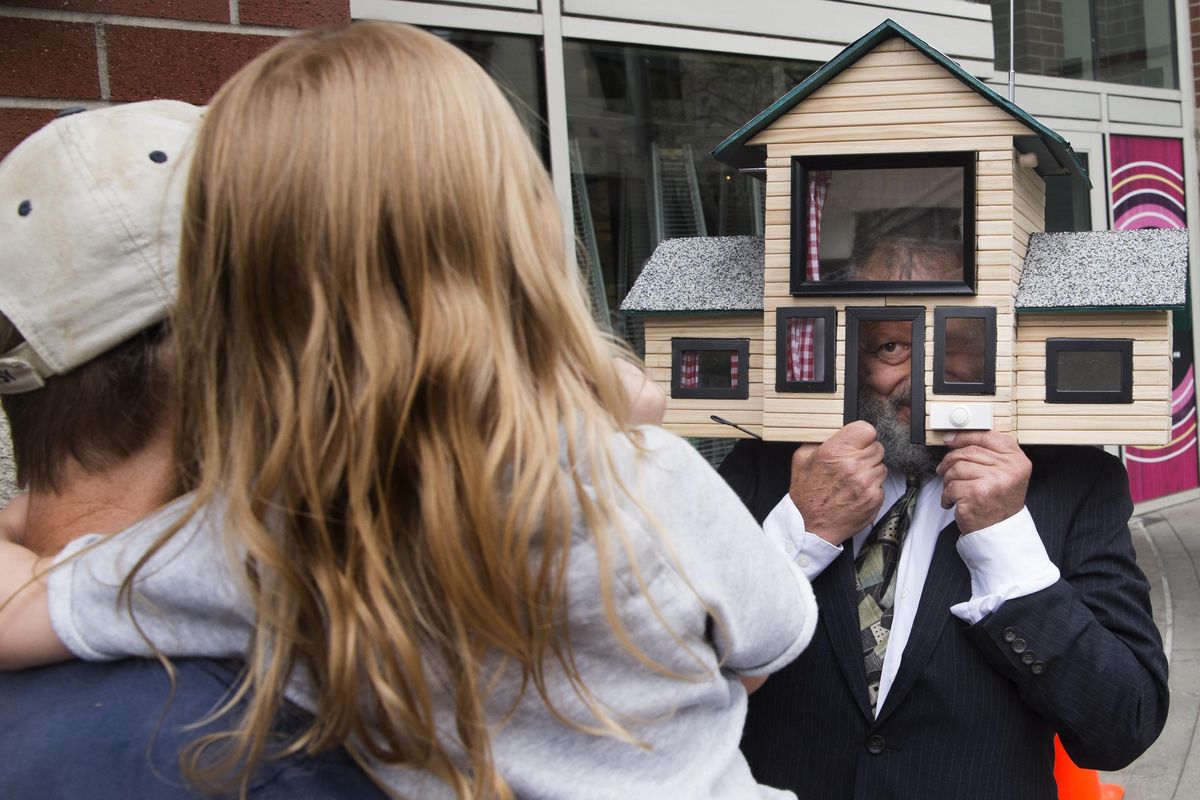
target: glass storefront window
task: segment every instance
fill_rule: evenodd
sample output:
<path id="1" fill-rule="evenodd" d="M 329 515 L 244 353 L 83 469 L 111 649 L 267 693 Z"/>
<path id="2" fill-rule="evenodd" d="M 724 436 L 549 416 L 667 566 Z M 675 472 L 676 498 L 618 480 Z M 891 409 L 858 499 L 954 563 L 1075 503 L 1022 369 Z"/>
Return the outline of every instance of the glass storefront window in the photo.
<path id="1" fill-rule="evenodd" d="M 464 51 L 484 69 L 508 97 L 547 166 L 549 162 L 548 135 L 545 120 L 545 96 L 543 79 L 543 64 L 540 38 L 508 34 L 431 27 L 430 32 Z"/>
<path id="2" fill-rule="evenodd" d="M 1178 88 L 1174 14 L 1172 0 L 1056 0 L 1034 4 L 1017 3 L 1015 12 L 1014 55 L 1016 71 L 1022 73 L 1170 89 Z M 977 0 L 990 3 L 992 10 L 996 70 L 1009 70 L 1009 0 Z"/>
<path id="3" fill-rule="evenodd" d="M 762 235 L 764 218 L 762 178 L 739 173 L 713 159 L 709 153 L 719 143 L 814 71 L 820 64 L 767 58 L 567 40 L 564 44 L 566 95 L 576 233 L 581 244 L 580 265 L 603 289 L 597 303 L 615 330 L 641 349 L 641 324 L 620 314 L 618 306 L 660 240 L 686 236 Z"/>

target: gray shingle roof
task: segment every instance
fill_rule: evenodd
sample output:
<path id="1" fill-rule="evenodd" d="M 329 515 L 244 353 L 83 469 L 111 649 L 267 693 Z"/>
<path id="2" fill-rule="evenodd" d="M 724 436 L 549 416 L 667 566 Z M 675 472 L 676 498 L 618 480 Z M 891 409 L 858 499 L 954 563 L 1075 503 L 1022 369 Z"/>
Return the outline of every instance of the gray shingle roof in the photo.
<path id="1" fill-rule="evenodd" d="M 675 238 L 662 241 L 644 266 L 639 277 L 621 305 L 623 311 L 643 314 L 664 313 L 762 311 L 764 285 L 763 280 L 764 258 L 763 239 L 755 236 Z"/>
<path id="2" fill-rule="evenodd" d="M 1184 306 L 1188 256 L 1188 232 L 1183 229 L 1149 229 L 1134 231 L 1100 231 L 1065 233 L 1036 233 L 1032 235 L 1016 299 L 1016 307 L 1022 310 L 1127 307 L 1161 308 Z"/>

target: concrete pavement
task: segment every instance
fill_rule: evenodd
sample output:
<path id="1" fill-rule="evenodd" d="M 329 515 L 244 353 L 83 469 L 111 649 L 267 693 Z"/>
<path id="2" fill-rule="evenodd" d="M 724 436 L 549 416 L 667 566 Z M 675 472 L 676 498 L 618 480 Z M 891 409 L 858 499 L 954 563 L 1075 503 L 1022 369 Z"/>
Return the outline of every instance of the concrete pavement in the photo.
<path id="1" fill-rule="evenodd" d="M 1192 800 L 1200 796 L 1200 742 L 1197 737 L 1200 718 L 1200 498 L 1134 516 L 1131 525 L 1138 560 L 1151 583 L 1154 617 L 1162 632 L 1170 667 L 1171 707 L 1165 728 L 1157 742 L 1135 763 L 1118 772 L 1101 774 L 1102 781 L 1124 786 L 1127 800 Z"/>

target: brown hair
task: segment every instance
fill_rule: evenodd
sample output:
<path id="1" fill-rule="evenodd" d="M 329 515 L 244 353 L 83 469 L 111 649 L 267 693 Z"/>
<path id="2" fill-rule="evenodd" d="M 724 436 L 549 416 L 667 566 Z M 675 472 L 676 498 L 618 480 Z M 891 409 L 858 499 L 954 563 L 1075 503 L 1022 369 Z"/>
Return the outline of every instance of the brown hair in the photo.
<path id="1" fill-rule="evenodd" d="M 168 325 L 164 322 L 150 327 L 68 373 L 51 377 L 42 388 L 29 392 L 1 395 L 0 402 L 9 419 L 18 479 L 21 487 L 37 492 L 60 492 L 63 465 L 72 458 L 88 472 L 101 473 L 142 449 L 165 420 L 169 400 L 170 369 Z M 0 314 L 0 353 L 7 352 L 25 340 L 8 318 Z"/>
<path id="2" fill-rule="evenodd" d="M 575 666 L 568 637 L 566 568 L 573 537 L 591 538 L 603 577 L 599 602 L 617 638 L 645 664 L 657 668 L 634 644 L 615 609 L 614 560 L 631 546 L 612 506 L 622 487 L 607 444 L 625 428 L 626 400 L 615 364 L 622 351 L 593 323 L 578 273 L 567 264 L 560 218 L 548 175 L 508 102 L 481 69 L 456 48 L 421 30 L 388 23 L 360 23 L 291 37 L 244 67 L 213 99 L 199 135 L 187 195 L 175 332 L 179 355 L 177 444 L 196 492 L 193 511 L 210 502 L 224 509 L 224 531 L 237 541 L 257 617 L 242 685 L 248 711 L 223 741 L 228 755 L 200 777 L 225 771 L 245 789 L 257 761 L 264 757 L 285 687 L 297 667 L 311 676 L 317 712 L 291 749 L 344 745 L 357 758 L 423 770 L 440 778 L 461 797 L 511 797 L 492 760 L 488 686 L 505 668 L 567 725 L 632 742 L 627 730 L 594 698 Z M 563 676 L 591 713 L 585 725 L 556 713 L 548 692 L 550 676 Z M 437 712 L 448 697 L 454 729 L 439 730 Z"/>

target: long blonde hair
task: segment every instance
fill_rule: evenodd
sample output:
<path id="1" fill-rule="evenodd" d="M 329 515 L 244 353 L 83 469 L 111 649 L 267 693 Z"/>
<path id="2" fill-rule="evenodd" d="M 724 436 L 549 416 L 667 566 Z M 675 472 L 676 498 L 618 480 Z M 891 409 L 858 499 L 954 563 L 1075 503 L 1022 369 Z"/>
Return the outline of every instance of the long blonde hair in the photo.
<path id="1" fill-rule="evenodd" d="M 619 542 L 608 490 L 620 484 L 605 443 L 623 424 L 625 401 L 614 364 L 618 346 L 604 339 L 591 319 L 579 277 L 568 267 L 554 195 L 546 172 L 506 98 L 470 58 L 428 33 L 393 23 L 363 23 L 292 37 L 248 64 L 216 95 L 205 117 L 192 169 L 182 247 L 178 312 L 178 441 L 197 508 L 215 503 L 226 510 L 225 528 L 243 550 L 258 622 L 240 695 L 249 703 L 221 764 L 243 787 L 265 752 L 285 684 L 298 666 L 310 673 L 318 697 L 313 721 L 291 745 L 293 751 L 346 745 L 355 757 L 428 770 L 464 797 L 510 797 L 491 757 L 485 664 L 506 663 L 547 701 L 547 672 L 564 673 L 591 710 L 596 734 L 626 735 L 582 684 L 568 644 L 566 571 L 575 503 L 596 542 L 608 587 Z M 448 690 L 453 696 L 457 741 L 449 747 L 435 728 L 436 696 Z M 634 655 L 607 587 L 601 597 L 610 625 Z M 584 492 L 579 474 L 598 490 Z"/>

